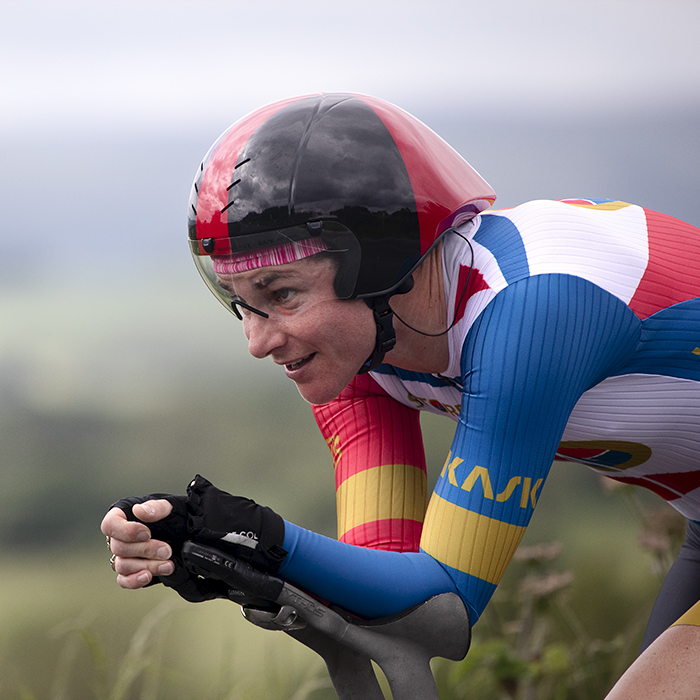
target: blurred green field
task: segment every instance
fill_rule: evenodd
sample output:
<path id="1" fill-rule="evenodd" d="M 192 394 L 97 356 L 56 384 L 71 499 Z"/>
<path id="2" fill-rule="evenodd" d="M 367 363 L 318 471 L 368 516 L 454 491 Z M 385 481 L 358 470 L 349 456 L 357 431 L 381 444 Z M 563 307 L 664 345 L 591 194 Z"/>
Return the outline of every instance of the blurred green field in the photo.
<path id="1" fill-rule="evenodd" d="M 44 698 L 52 700 L 198 698 L 216 700 L 227 698 L 312 698 L 317 700 L 334 697 L 319 658 L 282 634 L 258 630 L 242 619 L 237 606 L 222 600 L 193 606 L 159 586 L 140 592 L 121 591 L 114 582 L 106 548 L 96 546 L 76 552 L 4 555 L 0 583 L 0 598 L 3 602 L 0 618 L 0 697 L 24 700 Z M 566 538 L 567 553 L 560 564 L 572 563 L 574 579 L 568 600 L 592 639 L 608 640 L 646 617 L 657 582 L 649 570 L 649 557 L 633 546 L 634 534 L 630 528 L 612 545 L 608 534 L 616 519 L 610 519 Z M 518 580 L 509 573 L 503 583 L 502 591 L 512 591 Z M 496 601 L 506 596 L 497 593 Z"/>
<path id="2" fill-rule="evenodd" d="M 237 606 L 222 600 L 203 605 L 190 605 L 160 586 L 136 593 L 122 591 L 114 584 L 112 572 L 106 564 L 106 548 L 71 555 L 59 554 L 28 557 L 3 557 L 0 596 L 4 602 L 0 619 L 0 696 L 4 698 L 44 698 L 74 700 L 93 698 L 208 698 L 293 697 L 295 692 L 317 686 L 322 666 L 311 653 L 282 634 L 261 632 L 243 619 Z"/>

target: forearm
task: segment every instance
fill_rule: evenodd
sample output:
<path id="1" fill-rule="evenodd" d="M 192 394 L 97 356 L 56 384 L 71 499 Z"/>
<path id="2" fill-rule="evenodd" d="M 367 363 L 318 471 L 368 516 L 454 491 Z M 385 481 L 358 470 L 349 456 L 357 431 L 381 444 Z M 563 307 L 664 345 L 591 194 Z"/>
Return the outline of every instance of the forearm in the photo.
<path id="1" fill-rule="evenodd" d="M 330 448 L 334 463 L 335 473 L 339 540 L 362 547 L 403 552 L 418 550 L 428 496 L 425 458 L 419 421 L 418 412 L 394 400 L 368 375 L 359 376 L 331 403 L 313 408 L 316 420 Z"/>
<path id="2" fill-rule="evenodd" d="M 689 625 L 678 625 L 668 629 L 649 646 L 633 663 L 606 697 L 606 700 L 657 700 L 662 697 L 671 700 L 697 700 L 700 687 L 700 627 Z"/>
<path id="3" fill-rule="evenodd" d="M 331 539 L 286 522 L 284 547 L 288 554 L 278 573 L 281 577 L 317 596 L 363 617 L 374 618 L 397 613 L 440 593 L 457 591 L 449 575 L 438 562 L 423 552 L 395 552 L 364 548 Z"/>

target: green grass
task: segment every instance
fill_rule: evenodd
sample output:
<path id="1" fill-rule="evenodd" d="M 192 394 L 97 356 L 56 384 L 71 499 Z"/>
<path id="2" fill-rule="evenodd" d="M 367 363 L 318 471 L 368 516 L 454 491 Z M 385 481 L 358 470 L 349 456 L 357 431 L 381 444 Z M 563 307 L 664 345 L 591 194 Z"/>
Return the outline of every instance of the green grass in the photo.
<path id="1" fill-rule="evenodd" d="M 322 662 L 314 654 L 281 633 L 265 632 L 244 621 L 236 605 L 222 600 L 199 605 L 188 604 L 160 585 L 140 592 L 122 591 L 114 582 L 106 548 L 72 555 L 4 556 L 0 584 L 0 597 L 4 600 L 0 620 L 0 697 L 9 700 L 132 700 L 178 699 L 233 700 L 262 697 L 281 698 L 315 698 L 332 697 L 315 691 L 329 687 Z"/>

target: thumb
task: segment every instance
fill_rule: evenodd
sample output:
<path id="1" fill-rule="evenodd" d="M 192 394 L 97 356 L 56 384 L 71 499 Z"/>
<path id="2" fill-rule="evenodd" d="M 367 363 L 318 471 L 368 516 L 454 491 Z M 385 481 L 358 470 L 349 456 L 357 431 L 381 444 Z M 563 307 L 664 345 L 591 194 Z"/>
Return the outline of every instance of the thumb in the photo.
<path id="1" fill-rule="evenodd" d="M 157 499 L 134 505 L 132 510 L 134 515 L 140 520 L 144 522 L 156 522 L 168 516 L 172 511 L 173 506 L 168 500 L 162 499 Z"/>

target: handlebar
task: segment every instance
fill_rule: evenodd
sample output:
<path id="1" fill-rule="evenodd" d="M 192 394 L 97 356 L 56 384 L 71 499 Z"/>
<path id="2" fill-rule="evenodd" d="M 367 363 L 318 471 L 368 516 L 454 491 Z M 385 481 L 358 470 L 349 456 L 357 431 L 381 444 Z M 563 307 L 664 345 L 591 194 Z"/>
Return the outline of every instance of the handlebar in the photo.
<path id="1" fill-rule="evenodd" d="M 250 565 L 215 548 L 188 541 L 183 545 L 183 560 L 188 570 L 203 577 L 223 581 L 230 586 L 229 599 L 242 604 L 244 617 L 257 626 L 285 632 L 318 653 L 325 661 L 339 700 L 383 700 L 383 695 L 371 664 L 374 660 L 387 677 L 394 700 L 440 700 L 429 663 L 436 656 L 457 660 L 464 658 L 469 648 L 471 633 L 469 616 L 461 599 L 454 593 L 441 594 L 398 614 L 373 620 L 363 620 L 336 606 L 328 606 L 286 582 L 255 569 Z"/>

